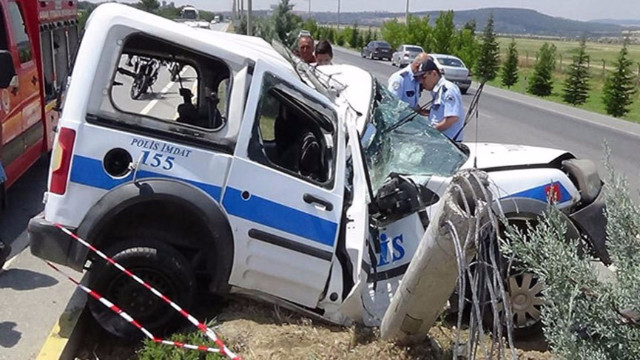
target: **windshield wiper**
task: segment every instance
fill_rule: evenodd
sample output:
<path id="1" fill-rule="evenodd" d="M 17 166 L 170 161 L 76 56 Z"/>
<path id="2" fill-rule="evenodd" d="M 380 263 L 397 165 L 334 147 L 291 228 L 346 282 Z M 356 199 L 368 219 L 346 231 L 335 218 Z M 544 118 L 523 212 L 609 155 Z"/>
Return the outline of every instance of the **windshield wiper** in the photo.
<path id="1" fill-rule="evenodd" d="M 420 115 L 420 111 L 421 111 L 431 107 L 430 106 L 434 100 L 430 100 L 430 101 L 423 105 L 418 109 L 402 118 L 397 122 L 385 130 L 387 131 L 383 132 L 386 133 L 390 132 L 411 121 L 418 115 Z"/>
<path id="2" fill-rule="evenodd" d="M 483 80 L 480 84 L 470 104 L 467 112 L 465 116 L 465 122 L 459 131 L 455 135 L 452 139 L 456 139 L 458 136 L 469 123 L 474 115 L 477 119 L 478 115 L 478 109 L 479 99 L 484 87 L 486 80 Z"/>

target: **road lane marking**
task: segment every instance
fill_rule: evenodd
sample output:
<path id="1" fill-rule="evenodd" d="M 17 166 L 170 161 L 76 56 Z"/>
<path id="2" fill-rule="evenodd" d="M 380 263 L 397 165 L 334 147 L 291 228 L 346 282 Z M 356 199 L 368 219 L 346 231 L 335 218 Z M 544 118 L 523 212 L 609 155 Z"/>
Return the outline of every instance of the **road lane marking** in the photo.
<path id="1" fill-rule="evenodd" d="M 146 115 L 150 112 L 152 108 L 156 106 L 159 101 L 159 99 L 153 99 L 141 112 L 142 115 Z M 167 93 L 170 88 L 176 83 L 172 81 L 169 81 L 166 86 L 162 89 L 160 93 L 163 94 Z"/>
<path id="2" fill-rule="evenodd" d="M 160 100 L 161 99 L 153 99 L 141 112 L 142 115 L 146 115 L 151 111 L 153 107 L 155 107 Z M 164 94 L 168 92 L 171 87 L 172 87 L 179 82 L 170 80 L 169 81 L 165 87 L 159 93 Z M 186 67 L 181 70 L 179 77 L 184 77 L 185 73 L 186 74 L 187 69 Z M 197 86 L 197 81 L 195 81 L 193 85 Z"/>

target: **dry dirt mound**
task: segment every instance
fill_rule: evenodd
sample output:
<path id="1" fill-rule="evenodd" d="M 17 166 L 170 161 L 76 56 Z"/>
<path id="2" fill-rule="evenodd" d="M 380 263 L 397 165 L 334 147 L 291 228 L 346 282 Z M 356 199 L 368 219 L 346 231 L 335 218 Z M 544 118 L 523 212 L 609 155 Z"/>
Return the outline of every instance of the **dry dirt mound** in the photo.
<path id="1" fill-rule="evenodd" d="M 226 305 L 215 317 L 213 330 L 225 341 L 226 345 L 245 360 L 260 359 L 359 359 L 400 359 L 452 359 L 452 349 L 456 336 L 452 324 L 443 321 L 435 325 L 429 333 L 429 338 L 423 343 L 408 347 L 380 340 L 377 329 L 358 327 L 344 327 L 331 325 L 308 318 L 273 305 L 265 304 L 246 299 L 235 299 Z M 122 344 L 95 331 L 82 341 L 87 347 L 81 349 L 77 354 L 77 360 L 111 360 L 138 359 L 135 353 L 141 344 Z M 542 338 L 534 338 L 517 344 L 518 358 L 536 360 L 551 359 L 551 353 L 544 351 L 544 342 Z M 202 319 L 209 318 L 204 314 L 199 314 Z"/>
<path id="2" fill-rule="evenodd" d="M 216 318 L 219 325 L 215 328 L 230 346 L 241 354 L 244 359 L 392 359 L 452 359 L 452 348 L 456 335 L 450 323 L 442 322 L 430 330 L 428 339 L 423 343 L 408 347 L 380 340 L 376 329 L 357 327 L 342 327 L 329 325 L 315 321 L 272 305 L 266 305 L 247 300 L 242 300 L 231 305 Z M 517 344 L 523 348 L 517 349 L 518 359 L 551 359 L 551 354 L 544 350 L 543 338 L 535 338 Z"/>

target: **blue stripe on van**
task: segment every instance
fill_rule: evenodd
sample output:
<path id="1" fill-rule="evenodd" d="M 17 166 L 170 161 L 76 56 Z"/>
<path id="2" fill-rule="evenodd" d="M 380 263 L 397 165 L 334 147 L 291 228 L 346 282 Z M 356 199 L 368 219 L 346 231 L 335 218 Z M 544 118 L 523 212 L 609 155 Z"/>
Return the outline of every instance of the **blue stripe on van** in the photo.
<path id="1" fill-rule="evenodd" d="M 133 180 L 133 173 L 123 178 L 113 178 L 106 173 L 102 165 L 101 161 L 78 155 L 74 155 L 70 177 L 70 181 L 75 183 L 103 189 L 110 190 L 122 184 Z M 148 178 L 158 178 L 173 179 L 185 182 L 199 188 L 216 200 L 219 201 L 221 197 L 221 187 L 191 180 L 184 179 L 144 170 L 139 170 L 137 173 L 137 179 Z"/>
<path id="2" fill-rule="evenodd" d="M 235 216 L 289 233 L 300 236 L 319 243 L 330 246 L 334 245 L 338 224 L 281 204 L 253 195 L 247 200 L 242 199 L 240 190 L 228 187 L 223 201 L 223 205 L 228 213 Z M 117 179 L 110 176 L 105 172 L 101 161 L 78 155 L 74 155 L 70 177 L 71 182 L 93 187 L 110 190 L 122 184 L 133 180 L 133 174 Z M 221 198 L 221 187 L 144 170 L 138 170 L 137 179 L 148 178 L 160 178 L 173 179 L 189 183 L 203 190 L 219 202 Z"/>
<path id="3" fill-rule="evenodd" d="M 297 235 L 319 243 L 333 247 L 337 230 L 337 224 L 330 221 L 266 199 L 253 195 L 253 194 L 246 200 L 241 197 L 241 191 L 231 188 L 227 188 L 223 201 L 223 206 L 229 214 L 257 223 L 267 226 L 289 233 Z"/>

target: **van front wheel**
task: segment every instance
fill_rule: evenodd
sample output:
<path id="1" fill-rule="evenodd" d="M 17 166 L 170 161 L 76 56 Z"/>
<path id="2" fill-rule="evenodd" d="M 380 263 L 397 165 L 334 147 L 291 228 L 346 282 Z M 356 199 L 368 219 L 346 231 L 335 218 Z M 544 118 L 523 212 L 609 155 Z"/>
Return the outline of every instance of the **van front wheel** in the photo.
<path id="1" fill-rule="evenodd" d="M 183 308 L 189 308 L 193 302 L 196 289 L 196 281 L 189 263 L 183 255 L 171 246 L 156 240 L 129 239 L 121 242 L 107 251 L 107 255 L 147 283 Z M 181 316 L 166 303 L 127 275 L 102 259 L 96 259 L 89 273 L 89 287 L 119 307 L 149 331 L 164 334 L 172 329 Z M 104 329 L 115 336 L 123 338 L 140 338 L 143 334 L 136 328 L 97 300 L 91 298 L 88 305 L 93 316 Z"/>

